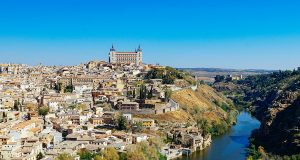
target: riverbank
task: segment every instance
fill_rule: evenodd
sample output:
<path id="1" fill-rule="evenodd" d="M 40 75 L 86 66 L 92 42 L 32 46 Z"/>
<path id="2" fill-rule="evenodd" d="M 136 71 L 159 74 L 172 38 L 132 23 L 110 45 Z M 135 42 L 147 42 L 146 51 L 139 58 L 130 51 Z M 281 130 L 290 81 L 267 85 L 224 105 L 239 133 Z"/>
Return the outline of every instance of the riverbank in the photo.
<path id="1" fill-rule="evenodd" d="M 238 160 L 242 160 L 246 159 L 246 150 L 245 150 L 249 144 L 249 142 L 248 138 L 250 137 L 252 130 L 259 128 L 260 124 L 260 122 L 249 114 L 249 113 L 243 111 L 238 114 L 237 118 L 237 122 L 226 134 L 214 138 L 211 145 L 205 149 L 201 151 L 197 151 L 190 155 L 189 157 L 185 156 L 181 157 L 176 160 L 216 160 L 214 159 L 231 160 L 233 159 Z"/>

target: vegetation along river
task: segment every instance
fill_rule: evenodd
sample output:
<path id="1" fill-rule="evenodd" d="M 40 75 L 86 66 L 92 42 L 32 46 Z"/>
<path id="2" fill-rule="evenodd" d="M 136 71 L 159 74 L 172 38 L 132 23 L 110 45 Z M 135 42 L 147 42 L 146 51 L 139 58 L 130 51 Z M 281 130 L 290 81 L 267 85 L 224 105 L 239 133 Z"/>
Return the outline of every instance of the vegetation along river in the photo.
<path id="1" fill-rule="evenodd" d="M 240 112 L 237 118 L 237 122 L 226 134 L 214 138 L 212 143 L 211 146 L 204 150 L 195 152 L 191 155 L 189 157 L 183 156 L 185 157 L 180 158 L 180 160 L 242 160 L 246 159 L 246 149 L 249 143 L 248 137 L 249 138 L 250 136 L 252 131 L 255 129 L 259 128 L 260 124 L 260 122 L 256 119 L 249 114 L 251 113 L 244 112 Z"/>

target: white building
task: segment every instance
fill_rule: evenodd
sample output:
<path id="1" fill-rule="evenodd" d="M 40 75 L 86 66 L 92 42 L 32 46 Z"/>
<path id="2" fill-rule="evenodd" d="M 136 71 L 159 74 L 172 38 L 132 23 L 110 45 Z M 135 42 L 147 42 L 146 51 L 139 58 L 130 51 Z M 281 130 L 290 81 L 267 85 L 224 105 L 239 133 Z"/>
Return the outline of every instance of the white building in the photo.
<path id="1" fill-rule="evenodd" d="M 128 113 L 124 113 L 123 116 L 124 117 L 129 121 L 133 120 L 132 119 L 132 114 Z"/>
<path id="2" fill-rule="evenodd" d="M 17 143 L 9 143 L 11 144 L 4 145 L 2 146 L 1 151 L 1 159 L 12 159 L 14 157 L 20 157 L 21 155 L 21 153 L 16 151 L 19 150 L 21 147 L 22 146 Z"/>

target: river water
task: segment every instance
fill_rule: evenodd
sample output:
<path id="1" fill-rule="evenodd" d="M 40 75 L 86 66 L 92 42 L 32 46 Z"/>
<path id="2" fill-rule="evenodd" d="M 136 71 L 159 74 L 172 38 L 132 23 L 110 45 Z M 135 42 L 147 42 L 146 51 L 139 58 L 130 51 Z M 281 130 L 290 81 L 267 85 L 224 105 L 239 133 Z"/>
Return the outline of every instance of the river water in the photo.
<path id="1" fill-rule="evenodd" d="M 250 113 L 244 112 L 240 112 L 237 118 L 237 124 L 230 129 L 227 133 L 221 136 L 217 137 L 214 138 L 212 143 L 211 146 L 204 150 L 195 152 L 189 157 L 185 157 L 179 158 L 182 160 L 245 160 L 246 158 L 246 152 L 245 150 L 249 143 L 248 138 L 250 137 L 252 130 L 259 128 L 260 124 L 260 122 L 249 114 Z"/>

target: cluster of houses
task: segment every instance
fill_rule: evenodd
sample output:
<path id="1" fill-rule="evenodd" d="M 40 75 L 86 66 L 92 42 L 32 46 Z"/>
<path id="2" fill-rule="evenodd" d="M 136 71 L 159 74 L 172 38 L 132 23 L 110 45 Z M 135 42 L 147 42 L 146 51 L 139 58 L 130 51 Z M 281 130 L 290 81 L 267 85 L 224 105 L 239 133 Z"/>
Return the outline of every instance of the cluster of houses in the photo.
<path id="1" fill-rule="evenodd" d="M 135 132 L 129 131 L 116 131 L 116 121 L 120 116 L 126 119 L 128 125 L 135 127 L 139 124 L 142 129 L 155 131 L 160 127 L 154 119 L 144 118 L 137 118 L 137 115 L 152 114 L 162 114 L 178 110 L 180 107 L 178 103 L 171 99 L 167 99 L 166 94 L 166 89 L 173 90 L 177 90 L 179 86 L 162 84 L 162 79 L 155 79 L 145 80 L 144 77 L 150 69 L 162 66 L 148 65 L 139 65 L 117 64 L 108 63 L 103 61 L 91 61 L 86 64 L 82 64 L 77 66 L 32 66 L 13 64 L 0 64 L 0 159 L 27 160 L 36 160 L 38 155 L 42 154 L 44 159 L 53 159 L 61 153 L 68 153 L 76 158 L 78 150 L 84 148 L 91 152 L 98 152 L 108 147 L 113 147 L 121 152 L 125 151 L 128 145 L 135 144 L 144 141 L 155 135 L 139 131 Z M 187 142 L 186 147 L 191 146 L 195 147 L 199 146 L 205 148 L 210 137 L 203 138 L 197 129 L 190 131 L 180 131 L 174 130 L 168 134 L 173 138 L 181 136 L 181 140 Z M 43 115 L 39 110 L 47 108 L 47 113 Z"/>

